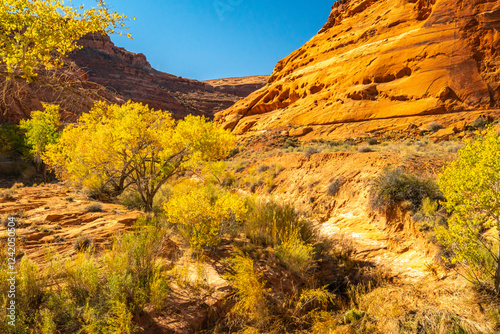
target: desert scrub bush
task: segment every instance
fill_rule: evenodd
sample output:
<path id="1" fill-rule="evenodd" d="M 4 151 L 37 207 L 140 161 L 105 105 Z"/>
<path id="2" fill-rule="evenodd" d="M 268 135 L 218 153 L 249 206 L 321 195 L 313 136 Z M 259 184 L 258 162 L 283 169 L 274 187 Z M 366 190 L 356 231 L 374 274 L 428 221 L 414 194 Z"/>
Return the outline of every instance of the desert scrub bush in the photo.
<path id="1" fill-rule="evenodd" d="M 109 333 L 126 334 L 132 334 L 138 332 L 132 321 L 132 315 L 125 304 L 120 302 L 112 301 L 107 304 L 102 308 L 96 308 L 89 305 L 90 304 L 85 305 L 81 319 L 82 326 L 78 333 L 87 334 L 101 333 L 105 334 Z M 106 312 L 102 312 L 104 308 Z"/>
<path id="2" fill-rule="evenodd" d="M 24 185 L 23 183 L 16 183 L 7 189 L 0 189 L 0 198 L 10 200 L 14 199 L 14 195 L 17 191 L 19 189 L 25 186 Z"/>
<path id="3" fill-rule="evenodd" d="M 232 271 L 224 276 L 230 283 L 235 290 L 235 294 L 237 298 L 236 303 L 230 312 L 233 317 L 240 318 L 243 322 L 256 324 L 260 325 L 266 322 L 269 314 L 266 299 L 266 294 L 265 283 L 262 279 L 262 273 L 256 273 L 252 259 L 242 254 L 238 254 L 227 261 Z"/>
<path id="4" fill-rule="evenodd" d="M 320 152 L 319 148 L 314 146 L 310 146 L 306 148 L 304 152 L 304 157 L 307 158 L 311 157 L 312 155 Z"/>
<path id="5" fill-rule="evenodd" d="M 74 243 L 74 250 L 78 252 L 82 252 L 92 250 L 94 246 L 94 242 L 93 238 L 87 235 L 82 235 L 77 238 Z"/>
<path id="6" fill-rule="evenodd" d="M 96 213 L 103 212 L 102 205 L 103 204 L 97 203 L 93 203 L 85 208 L 85 209 L 87 212 Z"/>
<path id="7" fill-rule="evenodd" d="M 281 243 L 276 248 L 276 254 L 279 260 L 291 271 L 299 276 L 304 277 L 311 268 L 315 265 L 314 252 L 314 247 L 311 245 L 304 242 L 297 231 L 287 231 L 285 235 L 281 237 Z"/>
<path id="8" fill-rule="evenodd" d="M 409 209 L 416 212 L 422 206 L 422 202 L 426 197 L 434 201 L 443 199 L 442 195 L 436 183 L 431 179 L 422 179 L 410 174 L 405 173 L 400 167 L 395 169 L 386 169 L 378 176 L 373 181 L 370 191 L 370 206 L 373 210 L 391 212 L 404 202 L 408 202 L 410 206 Z"/>
<path id="9" fill-rule="evenodd" d="M 477 129 L 481 129 L 486 127 L 490 122 L 491 121 L 487 118 L 489 117 L 481 116 L 477 118 L 471 123 L 471 126 Z"/>
<path id="10" fill-rule="evenodd" d="M 148 301 L 148 297 L 150 294 L 151 283 L 156 273 L 157 267 L 155 263 L 160 245 L 161 233 L 155 228 L 146 228 L 136 232 L 123 235 L 114 242 L 112 250 L 106 253 L 103 258 L 105 270 L 107 275 L 107 286 L 109 299 L 118 302 L 125 303 L 132 313 L 136 313 L 140 311 Z"/>
<path id="11" fill-rule="evenodd" d="M 151 281 L 150 286 L 150 294 L 151 298 L 150 301 L 156 311 L 160 312 L 166 307 L 168 299 L 170 292 L 170 288 L 168 283 L 168 279 L 161 271 L 157 270 L 156 271 Z"/>
<path id="12" fill-rule="evenodd" d="M 262 173 L 270 169 L 269 165 L 263 164 L 262 164 L 258 166 L 256 170 L 258 173 Z"/>
<path id="13" fill-rule="evenodd" d="M 81 305 L 90 299 L 95 300 L 99 298 L 99 293 L 98 293 L 102 286 L 103 280 L 99 266 L 93 255 L 93 252 L 89 251 L 90 252 L 81 253 L 76 256 L 74 260 L 67 261 L 64 274 L 66 286 L 72 298 L 76 303 Z"/>
<path id="14" fill-rule="evenodd" d="M 363 153 L 367 153 L 375 151 L 370 147 L 365 145 L 364 145 L 362 145 L 358 147 L 358 152 Z"/>
<path id="15" fill-rule="evenodd" d="M 196 185 L 184 190 L 173 194 L 171 198 L 164 204 L 164 208 L 167 219 L 170 223 L 177 225 L 182 233 L 189 242 L 192 248 L 199 251 L 206 247 L 214 246 L 219 244 L 223 233 L 242 221 L 247 211 L 244 201 L 237 195 L 227 190 L 211 187 L 205 187 Z"/>
<path id="16" fill-rule="evenodd" d="M 1 190 L 0 191 L 0 198 L 7 200 L 13 200 L 14 198 L 15 191 L 14 191 L 11 189 L 3 189 Z"/>
<path id="17" fill-rule="evenodd" d="M 428 125 L 428 130 L 432 132 L 436 132 L 444 127 L 440 124 L 436 122 L 433 122 Z"/>
<path id="18" fill-rule="evenodd" d="M 298 233 L 300 239 L 306 242 L 311 242 L 314 238 L 315 234 L 310 224 L 306 219 L 302 218 L 298 212 L 291 206 L 287 204 L 279 204 L 272 201 L 266 202 L 249 199 L 247 201 L 249 209 L 247 217 L 243 224 L 243 231 L 250 239 L 253 243 L 267 246 L 268 245 L 275 246 L 281 243 L 281 239 L 291 233 Z"/>
<path id="19" fill-rule="evenodd" d="M 375 138 L 370 138 L 370 140 L 369 138 L 367 142 L 369 146 L 370 144 L 371 146 L 379 144 L 378 140 Z"/>
<path id="20" fill-rule="evenodd" d="M 332 181 L 334 182 L 331 182 L 327 189 L 327 195 L 331 196 L 335 196 L 338 192 L 343 184 L 345 183 L 345 179 L 343 177 L 339 177 Z"/>
<path id="21" fill-rule="evenodd" d="M 426 231 L 432 234 L 438 226 L 446 226 L 448 216 L 445 208 L 440 207 L 439 203 L 430 199 L 426 197 L 422 202 L 421 208 L 417 211 L 413 217 L 413 220 L 419 223 L 420 225 L 419 229 L 422 231 Z"/>

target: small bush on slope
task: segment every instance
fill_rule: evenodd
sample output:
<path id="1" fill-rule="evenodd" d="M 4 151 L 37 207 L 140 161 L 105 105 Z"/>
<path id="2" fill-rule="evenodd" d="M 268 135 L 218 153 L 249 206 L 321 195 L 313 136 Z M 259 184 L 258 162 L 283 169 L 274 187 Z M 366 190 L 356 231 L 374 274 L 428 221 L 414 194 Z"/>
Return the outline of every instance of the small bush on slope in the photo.
<path id="1" fill-rule="evenodd" d="M 199 251 L 204 248 L 218 245 L 225 230 L 232 227 L 243 219 L 247 210 L 244 201 L 235 194 L 223 189 L 195 184 L 173 194 L 164 204 L 164 208 L 167 219 L 170 223 L 178 225 L 181 231 L 189 242 L 192 248 Z"/>
<path id="2" fill-rule="evenodd" d="M 410 210 L 415 211 L 421 208 L 423 201 L 426 197 L 434 201 L 443 199 L 442 195 L 436 183 L 430 179 L 421 179 L 413 175 L 405 173 L 399 168 L 394 169 L 385 169 L 379 176 L 374 179 L 370 193 L 370 207 L 375 210 L 389 212 L 395 209 L 404 202 L 410 203 Z"/>

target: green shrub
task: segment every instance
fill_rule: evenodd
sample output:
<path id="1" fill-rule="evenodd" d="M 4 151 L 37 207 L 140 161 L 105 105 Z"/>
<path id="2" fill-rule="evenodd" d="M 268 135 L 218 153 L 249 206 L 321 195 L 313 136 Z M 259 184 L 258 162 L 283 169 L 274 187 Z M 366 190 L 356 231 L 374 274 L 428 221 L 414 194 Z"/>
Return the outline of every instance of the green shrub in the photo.
<path id="1" fill-rule="evenodd" d="M 94 257 L 92 252 L 79 253 L 73 261 L 68 261 L 66 265 L 65 276 L 65 282 L 68 290 L 73 299 L 76 303 L 81 305 L 90 299 L 97 299 L 99 294 L 98 294 L 103 282 L 100 276 L 101 271 L 97 262 Z"/>
<path id="2" fill-rule="evenodd" d="M 28 153 L 29 149 L 24 140 L 25 135 L 26 131 L 22 129 L 17 125 L 13 124 L 5 123 L 0 125 L 0 153 L 6 152 L 13 151 L 20 155 L 24 155 Z"/>
<path id="3" fill-rule="evenodd" d="M 472 128 L 473 127 L 479 129 L 485 128 L 490 122 L 490 121 L 488 118 L 488 117 L 481 116 L 477 118 L 471 123 Z"/>
<path id="4" fill-rule="evenodd" d="M 41 271 L 38 265 L 24 256 L 19 267 L 20 277 L 18 281 L 17 280 L 19 301 L 22 308 L 27 311 L 30 310 L 38 310 L 40 306 L 43 302 L 45 297 L 44 290 L 46 286 L 46 278 Z M 33 314 L 27 314 L 27 316 L 33 316 Z"/>
<path id="5" fill-rule="evenodd" d="M 148 300 L 150 286 L 155 274 L 156 267 L 155 263 L 160 245 L 161 235 L 156 228 L 146 228 L 137 232 L 125 234 L 116 240 L 111 251 L 107 252 L 104 256 L 105 269 L 107 273 L 107 285 L 109 300 L 113 301 L 126 303 L 131 312 L 136 313 L 143 309 Z"/>
<path id="6" fill-rule="evenodd" d="M 150 287 L 151 303 L 157 311 L 162 311 L 166 307 L 167 303 L 167 299 L 170 293 L 170 289 L 168 284 L 168 280 L 161 273 L 157 272 L 154 276 L 151 282 Z"/>
<path id="7" fill-rule="evenodd" d="M 386 169 L 377 177 L 373 181 L 370 192 L 370 207 L 375 210 L 390 212 L 404 202 L 410 203 L 410 210 L 417 211 L 422 205 L 423 200 L 427 197 L 433 201 L 439 200 L 443 200 L 442 195 L 436 183 L 431 179 L 422 179 L 410 174 L 404 173 L 401 168 L 394 169 Z"/>
<path id="8" fill-rule="evenodd" d="M 54 320 L 54 315 L 50 310 L 46 309 L 45 309 L 40 312 L 41 314 L 42 322 L 41 320 L 40 331 L 43 334 L 55 334 L 57 333 L 57 329 L 56 324 Z"/>
<path id="9" fill-rule="evenodd" d="M 343 321 L 344 324 L 348 324 L 353 323 L 359 320 L 365 316 L 365 314 L 364 312 L 351 309 L 352 310 L 347 311 L 344 316 Z"/>

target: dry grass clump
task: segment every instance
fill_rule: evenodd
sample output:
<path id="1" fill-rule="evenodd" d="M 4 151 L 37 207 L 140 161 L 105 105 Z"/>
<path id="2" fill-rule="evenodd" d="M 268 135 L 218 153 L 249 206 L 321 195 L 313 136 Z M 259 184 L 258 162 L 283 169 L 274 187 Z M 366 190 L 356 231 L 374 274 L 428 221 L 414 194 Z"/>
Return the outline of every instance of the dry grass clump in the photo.
<path id="1" fill-rule="evenodd" d="M 428 125 L 428 130 L 432 132 L 436 132 L 441 129 L 443 129 L 443 126 L 440 124 L 436 122 L 433 122 Z"/>
<path id="2" fill-rule="evenodd" d="M 8 200 L 12 200 L 14 199 L 14 195 L 17 191 L 19 189 L 25 186 L 24 185 L 23 183 L 15 183 L 11 188 L 7 189 L 0 189 L 0 198 Z"/>
<path id="3" fill-rule="evenodd" d="M 103 205 L 99 203 L 95 203 L 86 207 L 85 209 L 87 212 L 96 213 L 103 212 L 102 206 Z"/>
<path id="4" fill-rule="evenodd" d="M 24 257 L 21 264 L 17 283 L 16 300 L 17 318 L 15 328 L 7 328 L 6 322 L 0 323 L 0 332 L 5 333 L 116 333 L 131 334 L 137 332 L 137 328 L 132 319 L 142 313 L 149 304 L 153 309 L 160 310 L 165 307 L 165 300 L 168 300 L 169 289 L 165 269 L 158 265 L 158 252 L 162 231 L 148 227 L 136 232 L 124 234 L 116 240 L 113 246 L 98 257 L 91 248 L 80 252 L 74 258 L 64 260 L 48 254 L 50 266 L 44 268 Z M 7 272 L 4 259 L 0 259 L 0 277 L 3 281 Z M 2 283 L 0 289 L 1 293 L 6 286 Z M 0 311 L 0 316 L 5 316 L 4 311 Z"/>
<path id="5" fill-rule="evenodd" d="M 331 182 L 327 189 L 327 194 L 330 196 L 335 196 L 338 192 L 343 184 L 345 183 L 345 179 L 341 177 L 339 177 L 337 178 Z"/>
<path id="6" fill-rule="evenodd" d="M 87 235 L 84 235 L 77 238 L 74 243 L 74 247 L 75 251 L 80 252 L 89 250 L 93 248 L 94 246 L 94 239 Z"/>
<path id="7" fill-rule="evenodd" d="M 369 153 L 374 151 L 371 147 L 364 145 L 362 145 L 358 147 L 358 152 L 363 153 Z"/>
<path id="8" fill-rule="evenodd" d="M 479 308 L 469 296 L 473 291 L 464 291 L 463 286 L 452 291 L 445 284 L 434 287 L 438 297 L 434 297 L 428 294 L 429 283 L 413 287 L 408 285 L 400 286 L 391 285 L 370 289 L 362 286 L 354 287 L 349 291 L 352 306 L 366 314 L 366 316 L 360 321 L 365 323 L 350 327 L 358 327 L 371 325 L 376 327 L 383 333 L 463 333 L 493 333 L 493 322 L 485 317 L 478 314 Z"/>

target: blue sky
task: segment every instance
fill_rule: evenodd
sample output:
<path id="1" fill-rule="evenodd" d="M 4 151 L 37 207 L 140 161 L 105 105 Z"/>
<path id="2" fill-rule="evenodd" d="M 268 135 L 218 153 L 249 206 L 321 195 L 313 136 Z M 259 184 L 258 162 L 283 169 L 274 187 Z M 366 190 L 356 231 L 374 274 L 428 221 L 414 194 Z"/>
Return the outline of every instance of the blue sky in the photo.
<path id="1" fill-rule="evenodd" d="M 130 51 L 144 53 L 153 67 L 161 71 L 199 80 L 253 75 L 270 74 L 278 61 L 297 49 L 314 36 L 327 20 L 334 0 L 294 1 L 236 0 L 165 0 L 160 1 L 146 0 L 106 0 L 111 9 L 137 19 L 128 23 L 133 40 L 118 36 L 111 37 L 116 45 L 123 47 Z"/>

